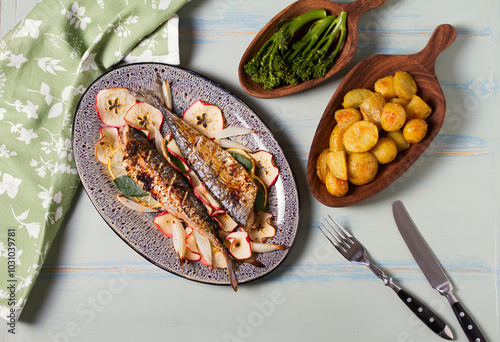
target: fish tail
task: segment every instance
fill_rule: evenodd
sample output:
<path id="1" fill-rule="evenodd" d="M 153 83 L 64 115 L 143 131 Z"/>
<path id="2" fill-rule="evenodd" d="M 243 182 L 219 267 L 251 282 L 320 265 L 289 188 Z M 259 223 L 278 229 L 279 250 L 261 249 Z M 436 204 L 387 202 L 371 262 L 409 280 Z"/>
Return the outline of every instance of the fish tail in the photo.
<path id="1" fill-rule="evenodd" d="M 237 261 L 228 254 L 226 254 L 227 268 L 227 270 L 229 278 L 230 283 L 234 291 L 236 292 L 238 287 L 238 281 L 235 273 L 238 266 Z"/>

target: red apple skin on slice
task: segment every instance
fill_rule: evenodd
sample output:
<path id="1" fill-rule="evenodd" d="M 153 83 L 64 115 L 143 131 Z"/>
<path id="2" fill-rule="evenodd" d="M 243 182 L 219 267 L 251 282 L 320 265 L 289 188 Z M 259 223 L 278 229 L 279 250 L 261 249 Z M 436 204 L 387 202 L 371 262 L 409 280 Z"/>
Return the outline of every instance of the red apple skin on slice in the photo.
<path id="1" fill-rule="evenodd" d="M 95 149 L 95 153 L 96 159 L 100 162 L 104 164 L 108 164 L 109 157 L 113 151 L 117 148 L 119 144 L 118 139 L 118 129 L 115 127 L 101 127 L 99 130 L 100 138 L 97 143 Z"/>
<path id="2" fill-rule="evenodd" d="M 124 118 L 125 122 L 131 126 L 145 132 L 149 140 L 153 140 L 157 135 L 161 135 L 160 128 L 163 122 L 163 116 L 160 110 L 144 102 L 138 102 L 129 108 Z"/>
<path id="3" fill-rule="evenodd" d="M 176 218 L 175 217 L 166 211 L 165 211 L 155 217 L 153 221 L 153 222 L 156 226 L 165 236 L 169 237 L 173 237 L 173 235 L 172 220 Z"/>
<path id="4" fill-rule="evenodd" d="M 254 153 L 249 153 L 256 162 L 256 173 L 258 177 L 262 179 L 268 188 L 272 186 L 276 181 L 279 175 L 279 168 L 275 165 L 274 160 L 274 156 L 270 153 L 266 151 L 261 150 Z"/>
<path id="5" fill-rule="evenodd" d="M 225 239 L 231 241 L 230 250 L 231 254 L 238 260 L 243 260 L 248 259 L 252 257 L 251 242 L 248 233 L 245 231 L 237 231 L 229 234 Z"/>
<path id="6" fill-rule="evenodd" d="M 224 129 L 224 117 L 219 107 L 204 102 L 200 100 L 197 100 L 183 113 L 183 120 L 187 122 L 192 127 L 209 138 L 214 139 L 217 133 Z"/>
<path id="7" fill-rule="evenodd" d="M 102 123 L 107 126 L 122 127 L 126 125 L 124 118 L 129 109 L 137 102 L 136 98 L 130 93 L 128 89 L 119 87 L 117 88 L 113 88 L 103 89 L 99 91 L 96 97 L 95 109 Z"/>

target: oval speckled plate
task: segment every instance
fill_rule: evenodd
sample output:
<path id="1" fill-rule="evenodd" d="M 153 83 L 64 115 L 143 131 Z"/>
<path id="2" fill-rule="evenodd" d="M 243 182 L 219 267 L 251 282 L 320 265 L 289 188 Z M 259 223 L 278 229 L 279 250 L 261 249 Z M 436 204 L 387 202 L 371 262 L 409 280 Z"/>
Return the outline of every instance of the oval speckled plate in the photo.
<path id="1" fill-rule="evenodd" d="M 155 75 L 159 74 L 162 79 L 168 79 L 171 83 L 174 107 L 173 113 L 182 113 L 197 99 L 219 106 L 224 114 L 228 126 L 248 127 L 263 133 L 233 138 L 254 150 L 266 150 L 273 154 L 281 173 L 277 181 L 269 190 L 268 210 L 274 217 L 277 230 L 276 236 L 269 242 L 292 246 L 297 232 L 299 217 L 299 200 L 297 187 L 290 167 L 280 147 L 269 130 L 260 119 L 248 106 L 227 90 L 216 83 L 189 70 L 158 63 L 128 64 L 108 72 L 95 81 L 86 91 L 81 100 L 76 113 L 73 130 L 73 144 L 76 166 L 84 188 L 99 213 L 113 230 L 132 248 L 152 263 L 165 270 L 191 280 L 213 284 L 229 284 L 226 270 L 218 269 L 212 270 L 198 262 L 187 263 L 182 269 L 174 251 L 171 239 L 164 236 L 153 223 L 154 214 L 142 213 L 128 209 L 118 202 L 116 198 L 118 192 L 105 165 L 97 161 L 94 154 L 94 149 L 99 137 L 99 128 L 103 126 L 94 108 L 95 98 L 99 90 L 106 88 L 121 87 L 136 89 L 140 87 L 150 88 Z M 289 249 L 257 255 L 257 259 L 264 264 L 265 268 L 258 268 L 248 264 L 242 264 L 237 271 L 237 277 L 240 284 L 262 277 L 278 267 L 288 254 Z M 165 135 L 169 131 L 165 124 L 162 130 Z"/>

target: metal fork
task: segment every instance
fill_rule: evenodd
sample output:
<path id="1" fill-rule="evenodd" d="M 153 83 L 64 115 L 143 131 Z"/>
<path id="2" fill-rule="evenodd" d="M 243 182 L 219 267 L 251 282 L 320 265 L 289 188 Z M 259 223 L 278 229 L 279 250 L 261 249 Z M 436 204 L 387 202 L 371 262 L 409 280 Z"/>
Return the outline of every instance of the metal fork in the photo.
<path id="1" fill-rule="evenodd" d="M 384 284 L 396 292 L 398 296 L 414 314 L 434 332 L 444 339 L 452 340 L 453 336 L 452 332 L 446 323 L 438 316 L 408 292 L 395 284 L 391 277 L 387 276 L 380 268 L 371 262 L 363 245 L 352 235 L 347 231 L 332 218 L 329 214 L 327 218 L 319 227 L 320 230 L 342 255 L 349 261 L 357 264 L 361 264 L 366 266 L 379 278 L 383 280 Z"/>

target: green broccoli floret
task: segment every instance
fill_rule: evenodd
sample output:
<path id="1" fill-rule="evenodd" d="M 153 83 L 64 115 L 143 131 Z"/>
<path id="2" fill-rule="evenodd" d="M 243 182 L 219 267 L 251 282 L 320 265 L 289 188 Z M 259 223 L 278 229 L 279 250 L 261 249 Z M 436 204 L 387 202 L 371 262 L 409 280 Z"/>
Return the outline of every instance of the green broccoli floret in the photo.
<path id="1" fill-rule="evenodd" d="M 290 68 L 284 58 L 286 52 L 289 44 L 295 33 L 306 24 L 310 22 L 327 16 L 325 9 L 319 9 L 307 12 L 290 20 L 285 21 L 281 26 L 279 24 L 277 30 L 264 44 L 254 57 L 249 62 L 244 65 L 245 72 L 250 75 L 253 81 L 263 84 L 264 89 L 271 89 L 287 82 L 284 80 L 290 80 Z"/>

